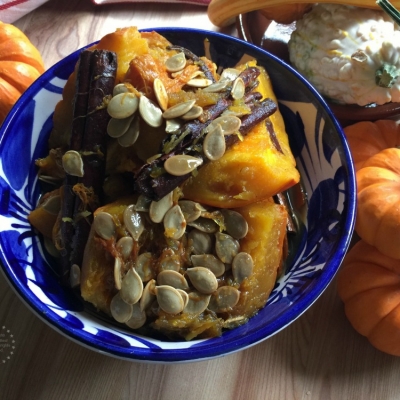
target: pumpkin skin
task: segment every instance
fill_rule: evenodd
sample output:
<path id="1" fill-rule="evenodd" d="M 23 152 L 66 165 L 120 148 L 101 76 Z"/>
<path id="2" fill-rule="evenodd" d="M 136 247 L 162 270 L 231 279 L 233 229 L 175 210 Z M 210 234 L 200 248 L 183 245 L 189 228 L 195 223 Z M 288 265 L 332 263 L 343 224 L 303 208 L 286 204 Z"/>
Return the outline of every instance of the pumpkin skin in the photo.
<path id="1" fill-rule="evenodd" d="M 21 95 L 31 84 L 35 80 L 45 71 L 44 63 L 39 52 L 26 35 L 13 25 L 4 23 L 0 21 L 0 123 L 2 123 L 9 111 Z"/>
<path id="2" fill-rule="evenodd" d="M 398 260 L 384 255 L 372 246 L 361 240 L 354 245 L 347 254 L 338 273 L 337 287 L 339 296 L 344 303 L 346 315 L 355 330 L 368 339 L 372 345 L 381 351 L 396 356 L 400 356 L 400 264 Z"/>
<path id="3" fill-rule="evenodd" d="M 362 121 L 346 127 L 344 129 L 354 162 L 355 172 L 362 168 L 366 160 L 381 151 L 387 148 L 396 147 L 400 145 L 400 125 L 398 122 L 391 120 L 379 120 L 374 122 L 368 121 Z"/>
<path id="4" fill-rule="evenodd" d="M 370 245 L 374 246 L 382 253 L 388 256 L 400 260 L 400 150 L 396 148 L 390 148 L 382 151 L 373 156 L 366 161 L 361 169 L 356 173 L 357 187 L 357 198 L 358 202 L 356 222 L 356 231 L 359 236 Z"/>

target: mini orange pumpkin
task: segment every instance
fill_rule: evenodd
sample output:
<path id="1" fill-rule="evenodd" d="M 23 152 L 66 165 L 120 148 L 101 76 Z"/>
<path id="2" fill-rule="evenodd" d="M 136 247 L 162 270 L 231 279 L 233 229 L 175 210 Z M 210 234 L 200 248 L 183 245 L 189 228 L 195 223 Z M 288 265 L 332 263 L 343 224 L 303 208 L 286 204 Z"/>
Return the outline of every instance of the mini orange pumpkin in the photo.
<path id="1" fill-rule="evenodd" d="M 396 147 L 400 145 L 400 125 L 398 122 L 391 120 L 379 120 L 375 122 L 367 121 L 362 121 L 346 127 L 344 129 L 354 162 L 355 170 L 358 171 L 363 165 L 367 159 L 379 152 L 387 148 Z"/>
<path id="2" fill-rule="evenodd" d="M 344 303 L 346 316 L 356 331 L 367 337 L 371 344 L 378 349 L 391 355 L 400 356 L 400 264 L 398 260 L 384 255 L 372 246 L 361 240 L 354 245 L 347 254 L 339 271 L 337 283 L 338 293 Z"/>
<path id="3" fill-rule="evenodd" d="M 0 125 L 12 107 L 21 95 L 33 81 L 37 79 L 45 70 L 44 64 L 40 54 L 36 47 L 31 43 L 26 35 L 13 25 L 4 23 L 0 21 Z"/>
<path id="4" fill-rule="evenodd" d="M 382 151 L 369 158 L 360 169 L 356 172 L 357 188 L 357 198 L 358 202 L 356 222 L 355 228 L 358 235 L 369 244 L 376 247 L 379 251 L 388 256 L 400 260 L 400 150 L 396 148 L 390 148 Z"/>

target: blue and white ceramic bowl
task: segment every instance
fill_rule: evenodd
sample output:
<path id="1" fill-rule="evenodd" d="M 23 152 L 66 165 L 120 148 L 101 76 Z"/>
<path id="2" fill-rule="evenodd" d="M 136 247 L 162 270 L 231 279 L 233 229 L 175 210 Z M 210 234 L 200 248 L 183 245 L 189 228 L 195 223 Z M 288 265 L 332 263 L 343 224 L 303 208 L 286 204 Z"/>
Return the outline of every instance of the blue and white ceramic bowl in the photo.
<path id="1" fill-rule="evenodd" d="M 52 125 L 52 116 L 55 104 L 60 100 L 62 89 L 79 56 L 79 50 L 62 60 L 42 75 L 24 94 L 11 111 L 0 130 L 0 251 L 1 267 L 9 283 L 34 312 L 52 327 L 78 343 L 95 350 L 124 359 L 152 362 L 179 362 L 204 360 L 238 351 L 263 341 L 286 327 L 308 309 L 323 292 L 336 273 L 348 247 L 353 230 L 355 214 L 355 181 L 351 157 L 342 131 L 322 98 L 298 73 L 277 58 L 250 44 L 218 33 L 187 29 L 155 29 L 173 43 L 188 48 L 198 55 L 204 54 L 204 38 L 209 40 L 212 59 L 218 65 L 224 67 L 233 66 L 246 54 L 257 59 L 259 64 L 264 66 L 270 74 L 283 116 L 309 201 L 306 227 L 292 262 L 277 283 L 266 306 L 245 325 L 226 332 L 219 338 L 186 342 L 168 342 L 140 336 L 94 316 L 86 311 L 82 303 L 67 289 L 60 286 L 39 238 L 27 220 L 28 213 L 36 206 L 40 192 L 34 160 L 47 154 L 47 141 Z"/>

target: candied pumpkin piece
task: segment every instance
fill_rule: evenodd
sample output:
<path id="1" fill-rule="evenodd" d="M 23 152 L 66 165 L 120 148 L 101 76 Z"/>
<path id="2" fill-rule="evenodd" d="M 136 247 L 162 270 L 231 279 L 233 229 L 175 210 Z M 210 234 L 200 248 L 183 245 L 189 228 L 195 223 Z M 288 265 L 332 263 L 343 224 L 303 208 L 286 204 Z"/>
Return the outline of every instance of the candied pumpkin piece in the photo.
<path id="1" fill-rule="evenodd" d="M 149 47 L 148 42 L 135 27 L 129 27 L 118 29 L 115 32 L 105 35 L 92 49 L 102 49 L 112 51 L 117 54 L 118 64 L 116 79 L 116 83 L 119 83 L 123 81 L 126 71 L 128 70 L 130 61 L 135 57 L 149 52 Z"/>
<path id="2" fill-rule="evenodd" d="M 229 313 L 230 317 L 243 316 L 247 318 L 252 316 L 260 309 L 264 307 L 277 279 L 277 272 L 282 263 L 283 253 L 283 246 L 286 234 L 286 230 L 288 214 L 286 208 L 279 204 L 274 203 L 271 198 L 242 208 L 235 209 L 247 220 L 249 227 L 248 235 L 240 241 L 241 251 L 249 253 L 252 256 L 254 264 L 252 275 L 244 280 L 239 287 L 241 294 L 238 304 Z"/>
<path id="3" fill-rule="evenodd" d="M 264 122 L 257 124 L 245 138 L 228 149 L 219 160 L 207 163 L 200 168 L 197 175 L 189 178 L 183 186 L 183 193 L 186 198 L 205 204 L 222 208 L 232 208 L 244 206 L 273 196 L 278 193 L 285 190 L 299 182 L 300 176 L 295 166 L 295 160 L 291 152 L 282 116 L 278 110 L 270 117 L 276 136 L 281 148 L 282 152 L 275 147 Z M 261 68 L 257 90 L 266 98 L 270 98 L 276 101 L 269 78 L 265 70 Z"/>

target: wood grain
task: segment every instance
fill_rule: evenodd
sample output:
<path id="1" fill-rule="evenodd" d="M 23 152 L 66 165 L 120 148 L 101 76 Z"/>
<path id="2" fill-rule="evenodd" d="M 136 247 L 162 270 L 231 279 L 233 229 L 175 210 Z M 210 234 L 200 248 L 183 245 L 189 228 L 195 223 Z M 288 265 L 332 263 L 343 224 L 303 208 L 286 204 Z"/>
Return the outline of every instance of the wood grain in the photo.
<path id="1" fill-rule="evenodd" d="M 209 361 L 187 364 L 160 365 L 130 362 L 103 355 L 82 347 L 61 335 L 39 319 L 17 296 L 0 273 L 0 332 L 7 331 L 14 341 L 14 351 L 7 363 L 0 363 L 0 400 L 78 400 L 82 399 L 189 400 L 320 400 L 399 400 L 400 359 L 379 352 L 353 330 L 346 319 L 333 282 L 316 303 L 302 316 L 288 327 L 273 337 L 244 351 Z M 204 8 L 186 5 L 124 4 L 98 7 L 85 0 L 52 0 L 14 24 L 25 31 L 43 55 L 47 68 L 66 55 L 109 32 L 126 25 L 136 25 L 140 28 L 172 25 L 216 29 L 211 23 Z M 234 32 L 230 26 L 225 32 Z"/>

